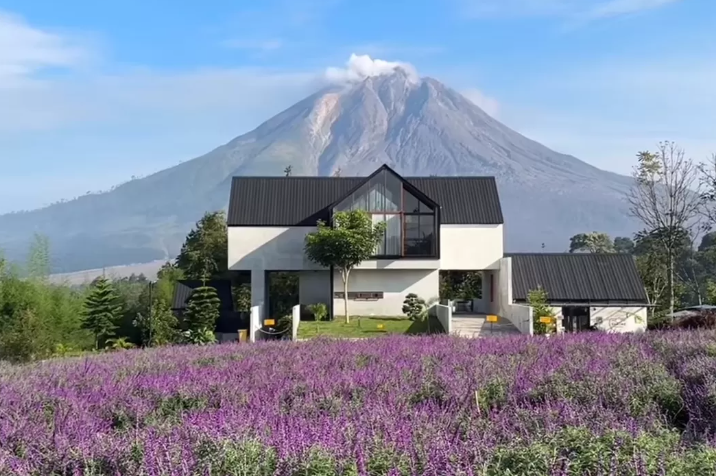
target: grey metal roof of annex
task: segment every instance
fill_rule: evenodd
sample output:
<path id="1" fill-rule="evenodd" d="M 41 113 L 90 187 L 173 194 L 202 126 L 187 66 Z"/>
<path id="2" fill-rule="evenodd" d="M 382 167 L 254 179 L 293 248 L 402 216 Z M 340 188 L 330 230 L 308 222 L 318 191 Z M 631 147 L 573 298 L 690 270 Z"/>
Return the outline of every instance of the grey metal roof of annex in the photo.
<path id="1" fill-rule="evenodd" d="M 289 177 L 233 177 L 229 203 L 228 226 L 314 226 L 319 219 L 325 220 L 329 219 L 329 206 L 338 201 L 364 182 L 367 177 L 306 177 L 293 176 Z M 439 205 L 442 224 L 503 224 L 504 220 L 496 183 L 494 177 L 402 177 L 406 181 Z"/>
<path id="2" fill-rule="evenodd" d="M 627 305 L 631 304 L 648 305 L 648 299 L 643 283 L 639 275 L 632 255 L 621 253 L 598 254 L 584 253 L 509 253 L 512 263 L 513 301 L 526 301 L 529 292 L 540 286 L 546 291 L 550 302 L 559 303 L 566 303 Z"/>

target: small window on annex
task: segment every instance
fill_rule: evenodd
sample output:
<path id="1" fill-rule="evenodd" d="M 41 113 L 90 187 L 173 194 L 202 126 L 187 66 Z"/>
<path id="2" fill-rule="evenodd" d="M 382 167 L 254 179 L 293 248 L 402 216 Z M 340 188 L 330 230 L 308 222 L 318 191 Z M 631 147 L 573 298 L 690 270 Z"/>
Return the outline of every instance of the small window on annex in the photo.
<path id="1" fill-rule="evenodd" d="M 335 211 L 363 210 L 372 215 L 373 223 L 386 222 L 386 230 L 382 242 L 377 246 L 376 257 L 427 257 L 435 255 L 436 245 L 436 235 L 435 210 L 404 188 L 401 180 L 390 172 L 383 170 L 335 207 Z"/>

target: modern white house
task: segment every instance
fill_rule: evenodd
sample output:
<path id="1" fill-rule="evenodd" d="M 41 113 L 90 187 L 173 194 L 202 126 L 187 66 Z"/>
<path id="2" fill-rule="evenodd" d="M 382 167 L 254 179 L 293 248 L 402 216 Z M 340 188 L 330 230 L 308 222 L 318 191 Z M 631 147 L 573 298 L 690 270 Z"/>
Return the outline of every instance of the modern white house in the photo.
<path id="1" fill-rule="evenodd" d="M 403 177 L 384 164 L 368 177 L 233 177 L 228 215 L 228 270 L 250 273 L 252 304 L 266 318 L 269 310 L 267 278 L 269 272 L 296 272 L 299 277 L 299 300 L 302 305 L 320 302 L 328 304 L 333 316 L 342 314 L 343 283 L 338 272 L 317 266 L 305 256 L 304 247 L 306 234 L 315 231 L 318 219 L 329 223 L 334 212 L 360 209 L 369 213 L 375 223 L 386 222 L 386 232 L 374 258 L 364 262 L 351 272 L 349 283 L 349 312 L 354 315 L 396 316 L 402 314 L 402 304 L 406 294 L 413 293 L 427 300 L 439 297 L 440 271 L 452 270 L 481 271 L 483 276 L 483 296 L 474 302 L 473 313 L 494 314 L 510 322 L 523 333 L 532 333 L 531 308 L 525 304 L 528 291 L 540 286 L 547 291 L 551 304 L 568 319 L 570 328 L 580 329 L 590 325 L 611 330 L 636 330 L 646 327 L 647 298 L 631 255 L 543 254 L 504 254 L 504 220 L 494 177 Z"/>

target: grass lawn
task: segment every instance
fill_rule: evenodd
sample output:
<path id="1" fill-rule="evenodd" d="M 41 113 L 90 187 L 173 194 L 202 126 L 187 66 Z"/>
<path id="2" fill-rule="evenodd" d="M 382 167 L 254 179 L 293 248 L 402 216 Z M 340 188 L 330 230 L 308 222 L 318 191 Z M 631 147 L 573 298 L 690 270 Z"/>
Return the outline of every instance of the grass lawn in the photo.
<path id="1" fill-rule="evenodd" d="M 320 336 L 355 338 L 364 338 L 398 334 L 428 334 L 428 322 L 412 321 L 405 317 L 368 317 L 350 316 L 350 323 L 346 324 L 343 316 L 338 316 L 332 321 L 301 321 L 297 335 L 299 339 L 313 338 Z M 431 317 L 429 322 L 430 328 L 430 333 L 442 333 L 443 329 L 437 318 Z"/>

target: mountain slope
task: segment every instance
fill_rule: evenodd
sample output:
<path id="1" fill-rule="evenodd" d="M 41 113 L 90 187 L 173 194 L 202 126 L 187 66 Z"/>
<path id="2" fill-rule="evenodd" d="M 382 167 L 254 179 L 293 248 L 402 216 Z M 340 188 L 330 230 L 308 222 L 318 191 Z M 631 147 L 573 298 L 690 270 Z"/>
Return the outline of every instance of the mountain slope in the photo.
<path id="1" fill-rule="evenodd" d="M 512 251 L 535 250 L 544 242 L 546 250 L 564 250 L 570 236 L 579 232 L 598 230 L 616 234 L 630 234 L 635 228 L 626 213 L 624 195 L 631 179 L 598 169 L 573 157 L 554 152 L 499 123 L 454 90 L 429 77 L 416 81 L 399 68 L 391 74 L 367 78 L 347 86 L 329 87 L 310 96 L 260 125 L 255 129 L 200 157 L 148 177 L 123 184 L 110 192 L 88 196 L 35 211 L 0 216 L 0 245 L 12 258 L 24 254 L 33 232 L 45 233 L 52 241 L 56 270 L 67 271 L 162 259 L 176 253 L 187 231 L 205 211 L 226 207 L 232 175 L 279 175 L 290 164 L 294 175 L 329 175 L 340 169 L 343 175 L 367 175 L 384 162 L 405 175 L 496 175 L 506 219 L 506 247 Z"/>

